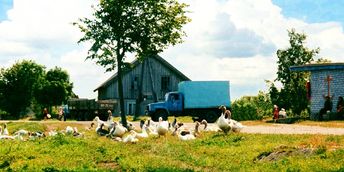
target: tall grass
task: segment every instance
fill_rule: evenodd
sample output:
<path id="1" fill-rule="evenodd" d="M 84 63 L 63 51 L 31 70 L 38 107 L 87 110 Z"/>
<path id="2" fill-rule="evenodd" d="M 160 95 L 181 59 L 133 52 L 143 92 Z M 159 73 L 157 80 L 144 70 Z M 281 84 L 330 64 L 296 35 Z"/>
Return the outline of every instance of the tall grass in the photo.
<path id="1" fill-rule="evenodd" d="M 169 135 L 165 137 L 153 137 L 145 139 L 140 139 L 138 143 L 134 144 L 128 144 L 120 142 L 116 142 L 104 137 L 99 137 L 92 131 L 86 131 L 84 138 L 76 138 L 72 136 L 61 135 L 25 142 L 6 140 L 0 140 L 0 171 L 106 171 L 110 170 L 117 171 L 337 171 L 344 170 L 344 136 L 308 135 L 276 135 L 254 134 L 233 133 L 226 135 L 222 133 L 202 133 L 200 137 L 195 140 L 185 142 L 181 141 L 176 137 Z M 38 127 L 33 129 L 42 129 L 51 128 L 47 124 L 35 123 L 9 123 L 9 129 L 15 130 L 21 128 L 27 128 L 37 125 Z"/>

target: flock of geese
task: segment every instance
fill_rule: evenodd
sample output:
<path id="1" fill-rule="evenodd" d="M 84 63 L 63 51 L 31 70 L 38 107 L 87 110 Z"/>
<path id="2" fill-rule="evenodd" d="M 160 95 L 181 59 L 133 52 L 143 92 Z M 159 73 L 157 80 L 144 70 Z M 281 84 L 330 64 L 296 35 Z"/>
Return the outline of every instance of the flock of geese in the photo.
<path id="1" fill-rule="evenodd" d="M 207 120 L 196 121 L 192 127 L 189 127 L 180 122 L 178 123 L 176 119 L 171 123 L 160 118 L 158 122 L 155 122 L 149 119 L 145 121 L 141 120 L 140 123 L 140 130 L 137 130 L 132 123 L 128 123 L 128 128 L 124 127 L 121 123 L 114 121 L 111 117 L 106 121 L 100 120 L 99 117 L 95 117 L 90 127 L 85 128 L 85 130 L 93 130 L 100 136 L 105 136 L 115 141 L 123 142 L 128 143 L 135 143 L 142 139 L 150 137 L 158 137 L 165 136 L 170 134 L 179 138 L 179 140 L 186 141 L 195 139 L 199 136 L 201 132 L 223 132 L 226 134 L 230 132 L 238 132 L 244 127 L 241 123 L 236 121 L 232 119 L 226 118 L 225 114 L 221 114 L 217 121 L 214 125 L 208 125 Z M 48 136 L 55 136 L 59 134 L 64 134 L 71 135 L 77 137 L 83 137 L 85 133 L 78 132 L 77 127 L 73 127 L 67 126 L 65 130 L 59 131 L 54 130 L 44 133 L 39 131 L 35 132 L 27 131 L 22 129 L 10 135 L 6 124 L 4 124 L 2 129 L 0 125 L 0 140 L 6 139 L 13 140 L 19 140 L 24 141 L 29 139 L 32 140 Z M 204 128 L 199 126 L 204 125 Z"/>
<path id="2" fill-rule="evenodd" d="M 83 133 L 78 132 L 78 131 L 77 127 L 75 127 L 67 126 L 65 130 L 58 131 L 54 130 L 48 131 L 50 132 L 45 133 L 41 131 L 30 131 L 22 129 L 19 130 L 15 132 L 11 135 L 9 131 L 8 130 L 6 122 L 3 126 L 4 127 L 0 126 L 0 140 L 17 140 L 21 141 L 34 140 L 41 138 L 43 138 L 49 136 L 55 136 L 59 134 L 66 135 L 71 135 L 77 137 L 79 137 L 83 136 Z"/>
<path id="3" fill-rule="evenodd" d="M 105 121 L 100 120 L 98 116 L 94 118 L 95 123 L 91 123 L 91 128 L 96 124 L 95 132 L 99 135 L 108 137 L 116 141 L 135 143 L 142 139 L 150 137 L 156 137 L 165 136 L 170 133 L 173 136 L 177 136 L 181 141 L 193 140 L 197 138 L 200 134 L 200 132 L 208 132 L 206 131 L 215 132 L 223 132 L 226 134 L 230 132 L 239 132 L 244 126 L 239 122 L 232 119 L 226 118 L 225 114 L 221 114 L 216 123 L 216 125 L 208 125 L 207 121 L 203 120 L 200 122 L 196 121 L 194 124 L 194 127 L 189 127 L 180 122 L 175 119 L 172 123 L 165 121 L 160 117 L 158 122 L 155 122 L 149 119 L 145 121 L 143 120 L 140 121 L 140 132 L 136 130 L 133 124 L 129 123 L 128 124 L 129 127 L 127 128 L 123 126 L 119 123 L 113 121 L 111 117 L 109 120 Z M 204 127 L 200 128 L 201 125 L 204 125 Z"/>

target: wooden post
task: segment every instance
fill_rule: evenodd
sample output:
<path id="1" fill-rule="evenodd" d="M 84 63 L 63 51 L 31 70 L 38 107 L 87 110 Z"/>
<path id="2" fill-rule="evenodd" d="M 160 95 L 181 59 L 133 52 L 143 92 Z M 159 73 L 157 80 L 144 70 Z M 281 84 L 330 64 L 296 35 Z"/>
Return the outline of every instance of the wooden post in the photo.
<path id="1" fill-rule="evenodd" d="M 326 79 L 328 86 L 328 92 L 327 96 L 330 98 L 331 98 L 330 95 L 330 82 L 334 79 L 329 75 L 327 75 Z"/>

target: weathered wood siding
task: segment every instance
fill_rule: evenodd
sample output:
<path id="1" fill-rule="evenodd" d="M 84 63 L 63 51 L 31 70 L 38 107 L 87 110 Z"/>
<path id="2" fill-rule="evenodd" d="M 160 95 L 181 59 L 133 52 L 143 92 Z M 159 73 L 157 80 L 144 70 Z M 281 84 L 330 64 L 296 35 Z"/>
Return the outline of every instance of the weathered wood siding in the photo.
<path id="1" fill-rule="evenodd" d="M 151 70 L 152 78 L 154 85 L 154 89 L 156 94 L 159 101 L 163 100 L 166 92 L 174 91 L 178 91 L 178 83 L 184 80 L 179 77 L 175 72 L 168 68 L 164 65 L 154 58 L 148 58 L 144 68 L 143 85 L 142 90 L 143 88 L 143 94 L 146 99 L 141 106 L 141 113 L 144 112 L 144 108 L 146 104 L 151 103 L 153 99 L 151 88 L 151 81 L 149 75 L 149 70 Z M 125 101 L 130 101 L 131 102 L 136 100 L 138 93 L 140 81 L 141 72 L 143 63 L 141 63 L 133 68 L 130 72 L 126 73 L 123 77 L 123 92 Z M 105 87 L 103 87 L 98 90 L 98 99 L 102 100 L 105 99 L 119 99 L 117 88 L 118 84 L 117 80 L 113 80 Z M 162 90 L 161 83 L 162 77 L 166 77 L 167 75 L 170 79 L 168 90 Z M 136 81 L 134 80 L 136 76 Z M 125 102 L 125 107 L 127 103 Z"/>

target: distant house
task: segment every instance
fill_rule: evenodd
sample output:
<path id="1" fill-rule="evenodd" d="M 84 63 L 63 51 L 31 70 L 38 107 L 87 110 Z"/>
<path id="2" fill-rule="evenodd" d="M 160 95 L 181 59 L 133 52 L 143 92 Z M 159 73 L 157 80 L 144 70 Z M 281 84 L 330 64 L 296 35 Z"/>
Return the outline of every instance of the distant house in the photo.
<path id="1" fill-rule="evenodd" d="M 146 58 L 142 63 L 138 60 L 133 61 L 128 69 L 123 72 L 123 90 L 124 98 L 125 114 L 134 114 L 136 106 L 136 100 L 138 97 L 140 89 L 142 88 L 143 101 L 140 104 L 140 108 L 139 113 L 143 115 L 147 104 L 157 101 L 164 100 L 164 95 L 168 92 L 173 91 L 177 91 L 178 87 L 178 83 L 182 81 L 187 81 L 191 80 L 161 57 L 157 55 Z M 113 110 L 115 115 L 118 115 L 120 110 L 119 103 L 119 97 L 117 89 L 118 83 L 118 78 L 117 72 L 93 91 L 98 91 L 98 100 L 112 100 L 116 102 L 115 108 Z M 141 77 L 143 78 L 142 83 L 142 87 L 140 87 Z M 143 73 L 141 72 L 143 68 Z"/>
<path id="2" fill-rule="evenodd" d="M 293 66 L 289 69 L 292 71 L 309 71 L 311 74 L 309 92 L 310 96 L 311 108 L 310 106 L 311 112 L 311 118 L 314 119 L 316 118 L 315 114 L 319 113 L 320 109 L 324 107 L 325 96 L 331 96 L 333 104 L 332 111 L 333 112 L 337 111 L 336 110 L 337 101 L 339 96 L 344 96 L 344 63 L 327 63 L 323 64 L 310 64 L 298 66 Z"/>

